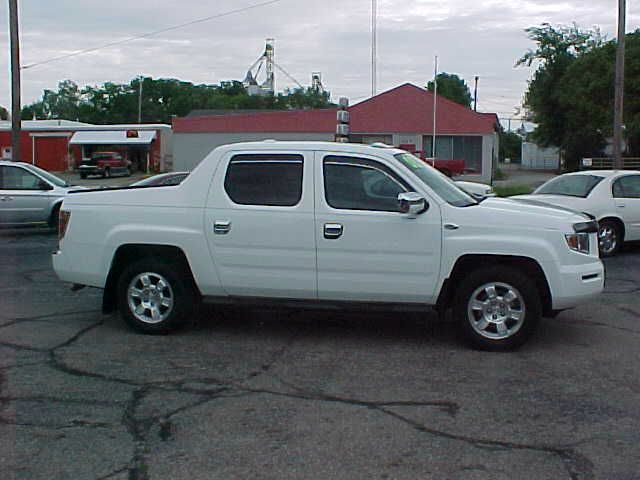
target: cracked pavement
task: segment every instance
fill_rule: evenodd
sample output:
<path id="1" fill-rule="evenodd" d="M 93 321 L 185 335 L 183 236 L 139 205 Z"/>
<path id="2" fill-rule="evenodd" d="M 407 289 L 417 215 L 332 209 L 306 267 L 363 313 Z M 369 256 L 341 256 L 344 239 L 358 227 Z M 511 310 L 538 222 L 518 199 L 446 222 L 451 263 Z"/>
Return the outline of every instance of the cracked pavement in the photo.
<path id="1" fill-rule="evenodd" d="M 340 479 L 640 479 L 640 246 L 629 246 L 620 256 L 606 260 L 608 280 L 605 294 L 574 310 L 544 321 L 535 337 L 517 353 L 495 354 L 469 350 L 456 340 L 454 327 L 431 316 L 415 314 L 382 314 L 205 308 L 191 325 L 169 336 L 145 336 L 131 332 L 116 315 L 101 315 L 101 291 L 89 288 L 73 293 L 53 274 L 49 254 L 55 247 L 55 237 L 45 231 L 0 230 L 0 471 L 3 479 L 97 479 L 140 480 L 173 478 Z"/>

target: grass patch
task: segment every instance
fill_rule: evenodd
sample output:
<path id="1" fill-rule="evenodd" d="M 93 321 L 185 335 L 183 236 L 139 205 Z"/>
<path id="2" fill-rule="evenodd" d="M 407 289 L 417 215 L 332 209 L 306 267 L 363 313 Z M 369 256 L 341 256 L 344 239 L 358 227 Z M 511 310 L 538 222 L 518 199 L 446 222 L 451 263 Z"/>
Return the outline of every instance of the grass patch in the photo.
<path id="1" fill-rule="evenodd" d="M 506 174 L 499 168 L 496 168 L 494 172 L 493 179 L 496 180 L 505 180 L 508 178 Z"/>
<path id="2" fill-rule="evenodd" d="M 496 194 L 500 197 L 507 197 L 516 195 L 527 194 L 531 193 L 534 189 L 531 187 L 526 185 L 516 184 L 517 185 L 499 186 L 494 186 L 494 190 Z"/>

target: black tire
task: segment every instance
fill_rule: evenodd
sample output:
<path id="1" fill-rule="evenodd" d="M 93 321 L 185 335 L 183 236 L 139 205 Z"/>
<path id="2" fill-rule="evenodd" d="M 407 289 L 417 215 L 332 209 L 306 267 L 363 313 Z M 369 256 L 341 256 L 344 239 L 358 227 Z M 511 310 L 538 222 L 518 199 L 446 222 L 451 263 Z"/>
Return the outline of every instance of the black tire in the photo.
<path id="1" fill-rule="evenodd" d="M 138 332 L 149 334 L 163 334 L 175 329 L 185 322 L 192 314 L 198 302 L 198 298 L 191 274 L 185 266 L 178 264 L 167 264 L 155 259 L 142 259 L 129 265 L 124 269 L 119 278 L 116 291 L 118 307 L 122 317 L 128 325 Z M 168 284 L 170 290 L 162 289 L 161 297 L 172 299 L 172 307 L 162 312 L 163 319 L 154 323 L 149 323 L 153 320 L 143 321 L 130 308 L 128 291 L 131 284 L 138 276 L 145 273 L 149 273 L 151 278 L 151 286 L 157 277 L 161 277 L 164 282 Z M 151 315 L 151 309 L 145 309 L 142 317 Z M 132 303 L 142 305 L 136 300 L 132 298 Z M 141 282 L 133 285 L 143 286 Z M 158 297 L 154 297 L 157 305 Z"/>
<path id="2" fill-rule="evenodd" d="M 80 174 L 80 178 L 82 179 L 86 179 L 87 177 L 87 173 L 83 173 L 85 172 L 81 173 Z"/>
<path id="3" fill-rule="evenodd" d="M 599 223 L 598 237 L 599 243 L 599 249 L 601 257 L 611 257 L 619 252 L 623 242 L 623 233 L 618 223 L 612 220 L 605 219 Z M 611 237 L 607 234 L 610 232 Z"/>
<path id="4" fill-rule="evenodd" d="M 53 208 L 49 221 L 49 227 L 53 229 L 57 234 L 59 227 L 59 215 L 61 206 L 61 202 Z"/>
<path id="5" fill-rule="evenodd" d="M 454 295 L 453 314 L 458 326 L 462 338 L 478 349 L 492 351 L 505 351 L 517 348 L 523 344 L 535 330 L 540 320 L 542 310 L 540 296 L 534 280 L 528 275 L 514 268 L 505 266 L 494 266 L 476 270 L 467 275 L 458 286 Z M 488 298 L 483 303 L 485 310 L 474 310 L 471 306 L 471 301 L 484 295 Z M 483 287 L 492 284 L 495 288 L 494 305 Z M 512 308 L 515 316 L 519 310 L 521 319 L 518 321 L 508 315 Z M 517 298 L 508 304 L 503 296 L 513 297 L 515 293 Z M 483 321 L 487 322 L 486 328 L 482 329 Z M 498 327 L 507 329 L 501 333 Z M 512 295 L 507 294 L 510 289 Z"/>
<path id="6" fill-rule="evenodd" d="M 103 173 L 103 178 L 109 178 L 111 177 L 111 173 L 110 168 L 106 167 Z"/>
<path id="7" fill-rule="evenodd" d="M 127 167 L 126 172 L 126 176 L 129 177 L 132 175 L 132 172 L 130 167 Z"/>

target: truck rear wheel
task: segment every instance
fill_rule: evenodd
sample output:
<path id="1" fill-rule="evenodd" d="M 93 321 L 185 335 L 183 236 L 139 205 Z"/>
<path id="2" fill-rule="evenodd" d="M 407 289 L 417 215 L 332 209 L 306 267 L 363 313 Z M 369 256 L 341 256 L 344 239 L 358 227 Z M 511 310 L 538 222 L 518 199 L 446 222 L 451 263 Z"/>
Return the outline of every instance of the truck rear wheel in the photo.
<path id="1" fill-rule="evenodd" d="M 534 280 L 514 268 L 503 266 L 496 266 L 473 271 L 464 278 L 457 289 L 454 298 L 453 311 L 462 337 L 476 348 L 493 351 L 502 351 L 514 349 L 522 345 L 534 331 L 541 317 L 541 299 Z"/>
<path id="2" fill-rule="evenodd" d="M 193 313 L 193 309 L 196 302 L 196 296 L 189 273 L 180 265 L 169 265 L 156 260 L 142 259 L 126 267 L 120 276 L 117 287 L 117 294 L 118 306 L 123 318 L 129 326 L 140 332 L 150 334 L 165 333 L 178 327 Z"/>

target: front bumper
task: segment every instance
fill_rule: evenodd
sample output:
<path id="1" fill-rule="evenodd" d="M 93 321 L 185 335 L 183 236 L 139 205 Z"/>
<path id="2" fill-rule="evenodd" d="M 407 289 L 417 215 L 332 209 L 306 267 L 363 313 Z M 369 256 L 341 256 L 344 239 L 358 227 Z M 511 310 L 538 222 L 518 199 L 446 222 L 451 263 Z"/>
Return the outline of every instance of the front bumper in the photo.
<path id="1" fill-rule="evenodd" d="M 104 170 L 97 166 L 86 165 L 82 165 L 78 167 L 78 169 L 80 173 L 84 173 L 88 175 L 97 174 L 102 174 Z"/>
<path id="2" fill-rule="evenodd" d="M 578 265 L 562 266 L 559 271 L 559 277 L 556 285 L 552 289 L 552 308 L 555 310 L 561 310 L 574 307 L 600 294 L 604 290 L 605 274 L 604 266 L 599 259 L 591 263 Z"/>

